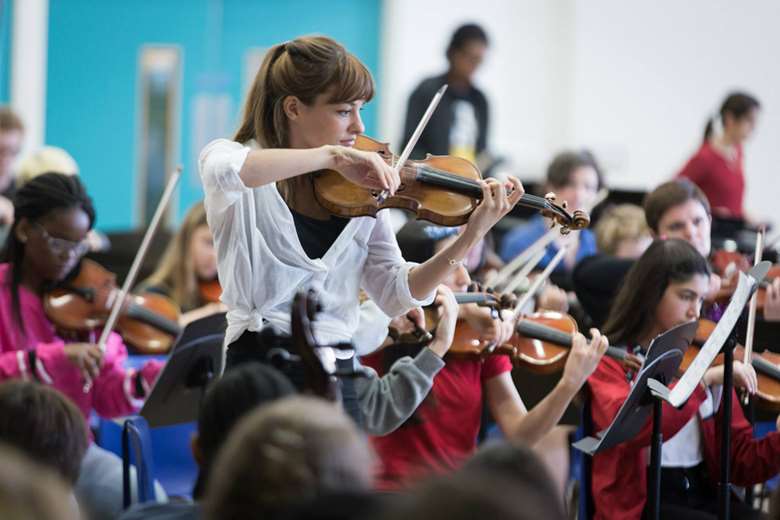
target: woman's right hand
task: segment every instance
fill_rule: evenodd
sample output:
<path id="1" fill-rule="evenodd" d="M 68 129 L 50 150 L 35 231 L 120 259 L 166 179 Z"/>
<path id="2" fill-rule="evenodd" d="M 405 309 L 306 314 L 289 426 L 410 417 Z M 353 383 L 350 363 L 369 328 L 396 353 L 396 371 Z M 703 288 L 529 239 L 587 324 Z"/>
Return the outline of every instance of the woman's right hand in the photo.
<path id="1" fill-rule="evenodd" d="M 439 320 L 435 332 L 435 336 L 428 348 L 442 358 L 447 352 L 452 344 L 457 321 L 459 308 L 452 291 L 444 285 L 438 285 L 435 302 L 438 306 L 439 312 Z"/>
<path id="2" fill-rule="evenodd" d="M 382 159 L 378 153 L 359 150 L 343 146 L 332 146 L 331 151 L 334 164 L 333 168 L 348 180 L 353 183 L 369 189 L 387 190 L 392 196 L 400 185 L 400 176 Z"/>
<path id="3" fill-rule="evenodd" d="M 64 352 L 67 359 L 80 370 L 85 381 L 91 381 L 98 377 L 101 369 L 103 354 L 96 344 L 88 343 L 69 343 L 64 346 Z"/>

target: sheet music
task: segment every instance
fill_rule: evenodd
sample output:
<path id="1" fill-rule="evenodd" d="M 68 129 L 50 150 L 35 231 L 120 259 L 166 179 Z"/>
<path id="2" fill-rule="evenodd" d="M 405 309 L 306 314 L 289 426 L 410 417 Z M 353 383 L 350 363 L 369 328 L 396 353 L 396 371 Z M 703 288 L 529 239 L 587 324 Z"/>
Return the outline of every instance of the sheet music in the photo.
<path id="1" fill-rule="evenodd" d="M 747 302 L 757 284 L 756 280 L 750 276 L 740 272 L 737 287 L 725 312 L 712 333 L 700 351 L 683 376 L 669 393 L 669 401 L 673 406 L 678 407 L 684 404 L 689 398 L 718 354 L 728 338 L 740 317 Z"/>

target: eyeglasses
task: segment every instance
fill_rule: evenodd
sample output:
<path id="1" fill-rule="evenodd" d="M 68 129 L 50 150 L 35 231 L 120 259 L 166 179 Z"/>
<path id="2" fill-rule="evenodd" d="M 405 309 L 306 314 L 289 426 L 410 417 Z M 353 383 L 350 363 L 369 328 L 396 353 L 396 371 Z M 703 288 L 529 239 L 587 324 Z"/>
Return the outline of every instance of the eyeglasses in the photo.
<path id="1" fill-rule="evenodd" d="M 77 242 L 51 236 L 43 225 L 38 222 L 33 222 L 40 230 L 43 238 L 52 252 L 57 255 L 66 253 L 73 254 L 77 258 L 84 256 L 89 250 L 90 247 L 87 238 Z"/>

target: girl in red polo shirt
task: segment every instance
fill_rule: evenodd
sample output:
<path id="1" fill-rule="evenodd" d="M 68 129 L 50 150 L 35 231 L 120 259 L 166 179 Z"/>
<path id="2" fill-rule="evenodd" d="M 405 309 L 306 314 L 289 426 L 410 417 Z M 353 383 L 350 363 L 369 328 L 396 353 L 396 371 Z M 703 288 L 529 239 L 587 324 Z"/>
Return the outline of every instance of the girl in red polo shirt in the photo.
<path id="1" fill-rule="evenodd" d="M 736 92 L 729 95 L 723 103 L 718 115 L 708 121 L 705 130 L 703 143 L 697 152 L 686 164 L 678 176 L 688 178 L 701 188 L 709 200 L 715 215 L 742 218 L 745 183 L 743 167 L 743 144 L 753 133 L 760 108 L 760 104 L 757 99 L 746 93 Z M 722 127 L 721 131 L 715 131 L 716 126 Z"/>
<path id="2" fill-rule="evenodd" d="M 597 365 L 608 346 L 607 339 L 595 329 L 591 329 L 592 341 L 588 341 L 579 333 L 575 335 L 572 350 L 560 381 L 550 393 L 529 412 L 526 408 L 510 376 L 512 365 L 507 355 L 493 355 L 482 360 L 447 357 L 445 366 L 435 377 L 431 392 L 412 417 L 398 429 L 386 436 L 372 437 L 372 443 L 382 461 L 378 484 L 381 489 L 396 489 L 406 487 L 415 481 L 429 475 L 447 473 L 459 467 L 476 449 L 484 401 L 506 438 L 534 445 L 543 438 L 558 422 L 571 400 Z M 420 221 L 406 223 L 397 236 L 399 245 L 406 258 L 422 261 L 448 246 L 455 238 L 455 229 L 442 228 Z M 492 320 L 489 311 L 471 304 L 460 306 L 459 316 L 482 334 L 482 339 L 501 344 L 513 333 L 510 321 Z M 399 357 L 408 354 L 401 345 L 393 345 L 362 359 L 364 363 L 382 373 Z M 442 283 L 454 291 L 464 292 L 471 281 L 465 268 L 461 263 Z"/>

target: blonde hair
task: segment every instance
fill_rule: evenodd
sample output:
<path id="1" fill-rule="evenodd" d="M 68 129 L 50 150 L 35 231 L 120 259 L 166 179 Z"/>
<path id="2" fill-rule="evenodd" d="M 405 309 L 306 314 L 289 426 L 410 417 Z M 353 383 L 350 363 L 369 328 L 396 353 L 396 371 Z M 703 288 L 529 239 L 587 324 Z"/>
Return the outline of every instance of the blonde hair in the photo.
<path id="1" fill-rule="evenodd" d="M 46 146 L 27 156 L 20 163 L 16 178 L 17 187 L 20 187 L 33 178 L 44 173 L 53 172 L 69 175 L 78 175 L 79 171 L 78 165 L 71 155 L 64 149 L 56 147 Z"/>
<path id="2" fill-rule="evenodd" d="M 650 236 L 650 230 L 645 220 L 644 210 L 640 207 L 632 204 L 621 204 L 608 209 L 598 222 L 595 228 L 597 246 L 600 252 L 614 255 L 617 251 L 620 243 L 625 240 L 637 240 Z"/>
<path id="3" fill-rule="evenodd" d="M 313 104 L 317 96 L 326 92 L 330 94 L 329 103 L 349 102 L 361 99 L 368 101 L 374 96 L 374 83 L 370 73 L 361 61 L 333 39 L 322 36 L 305 36 L 273 47 L 268 51 L 256 76 L 246 101 L 242 124 L 234 137 L 234 141 L 245 142 L 254 139 L 264 148 L 289 147 L 289 139 L 287 119 L 283 107 L 284 98 L 294 95 L 307 105 Z"/>
<path id="4" fill-rule="evenodd" d="M 190 246 L 195 230 L 207 224 L 205 209 L 202 201 L 192 206 L 186 214 L 181 226 L 172 240 L 167 247 L 159 265 L 153 274 L 143 282 L 142 286 L 163 286 L 169 291 L 169 296 L 184 310 L 199 306 L 200 300 L 197 276 L 193 259 L 190 254 Z"/>

